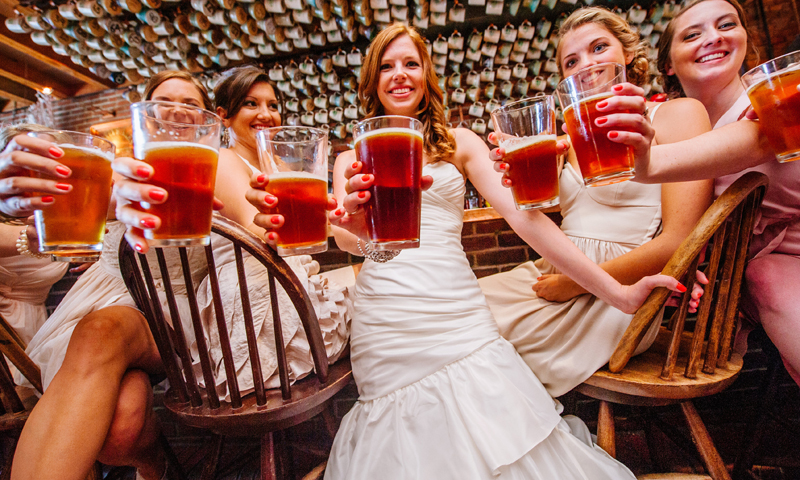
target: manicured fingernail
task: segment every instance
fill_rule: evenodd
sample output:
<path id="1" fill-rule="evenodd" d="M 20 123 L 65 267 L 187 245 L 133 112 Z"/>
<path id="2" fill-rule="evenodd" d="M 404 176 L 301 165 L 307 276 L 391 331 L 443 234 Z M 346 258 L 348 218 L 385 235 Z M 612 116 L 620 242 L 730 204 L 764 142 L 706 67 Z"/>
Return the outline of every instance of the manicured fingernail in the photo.
<path id="1" fill-rule="evenodd" d="M 276 238 L 276 234 L 272 232 L 270 232 L 267 236 L 269 240 L 274 241 Z"/>
<path id="2" fill-rule="evenodd" d="M 500 170 L 507 170 L 508 166 L 507 164 L 501 163 L 499 166 Z"/>
<path id="3" fill-rule="evenodd" d="M 358 162 L 354 162 L 352 165 L 353 170 L 354 169 L 357 169 L 358 167 Z"/>
<path id="4" fill-rule="evenodd" d="M 338 209 L 334 212 L 336 216 L 340 216 L 343 215 L 343 211 L 342 209 Z"/>
<path id="5" fill-rule="evenodd" d="M 58 183 L 54 186 L 58 189 L 63 191 L 67 191 L 70 190 L 70 184 L 62 183 Z"/>
<path id="6" fill-rule="evenodd" d="M 259 183 L 264 183 L 266 179 L 266 175 L 262 174 L 257 177 L 258 184 Z"/>
<path id="7" fill-rule="evenodd" d="M 278 216 L 272 216 L 270 220 L 271 223 L 277 225 L 280 221 L 280 217 Z"/>
<path id="8" fill-rule="evenodd" d="M 55 167 L 56 172 L 60 175 L 64 177 L 65 177 L 69 176 L 71 172 L 69 168 L 62 166 L 58 165 L 60 166 Z"/>
<path id="9" fill-rule="evenodd" d="M 609 120 L 605 117 L 600 117 L 595 120 L 596 125 L 601 126 L 599 125 L 604 125 Z"/>
<path id="10" fill-rule="evenodd" d="M 362 176 L 362 181 L 366 181 L 365 182 L 369 180 L 369 178 L 370 178 L 368 174 L 366 174 Z"/>
<path id="11" fill-rule="evenodd" d="M 271 195 L 266 195 L 264 199 L 265 204 L 266 204 L 269 206 L 275 203 L 276 199 L 277 198 Z"/>
<path id="12" fill-rule="evenodd" d="M 604 101 L 600 102 L 595 106 L 599 109 L 605 108 L 608 104 L 608 102 L 607 101 Z"/>
<path id="13" fill-rule="evenodd" d="M 49 148 L 48 152 L 54 157 L 59 158 L 63 156 L 64 152 L 60 149 L 54 146 Z"/>
<path id="14" fill-rule="evenodd" d="M 612 90 L 616 91 L 614 92 L 618 92 L 620 91 L 624 88 L 623 85 L 616 85 L 612 87 Z"/>
<path id="15" fill-rule="evenodd" d="M 676 287 L 677 290 L 681 293 L 682 293 L 686 292 L 687 288 L 683 285 L 680 283 L 678 283 Z"/>
<path id="16" fill-rule="evenodd" d="M 358 193 L 358 197 L 362 199 L 365 198 L 366 194 L 367 193 L 363 192 L 364 191 Z"/>
<path id="17" fill-rule="evenodd" d="M 151 218 L 145 218 L 141 220 L 140 221 L 140 225 L 144 228 L 150 229 L 154 229 L 155 227 L 155 219 Z"/>
<path id="18" fill-rule="evenodd" d="M 136 250 L 136 251 L 140 253 L 143 251 L 143 247 L 141 244 L 137 243 L 132 247 Z"/>
<path id="19" fill-rule="evenodd" d="M 541 276 L 537 277 L 537 280 L 541 280 L 543 277 L 544 276 Z"/>
<path id="20" fill-rule="evenodd" d="M 148 178 L 150 174 L 150 169 L 146 167 L 138 167 L 136 170 L 136 175 L 141 178 Z"/>
<path id="21" fill-rule="evenodd" d="M 54 197 L 52 196 L 43 196 L 40 200 L 44 203 L 53 203 L 54 201 Z"/>
<path id="22" fill-rule="evenodd" d="M 617 132 L 612 132 L 614 131 L 610 132 L 609 131 L 608 136 L 609 138 L 614 139 L 618 137 L 619 135 L 619 133 Z"/>
<path id="23" fill-rule="evenodd" d="M 154 189 L 149 192 L 149 197 L 154 200 L 157 201 L 163 200 L 165 197 L 165 193 L 160 190 L 159 190 Z"/>

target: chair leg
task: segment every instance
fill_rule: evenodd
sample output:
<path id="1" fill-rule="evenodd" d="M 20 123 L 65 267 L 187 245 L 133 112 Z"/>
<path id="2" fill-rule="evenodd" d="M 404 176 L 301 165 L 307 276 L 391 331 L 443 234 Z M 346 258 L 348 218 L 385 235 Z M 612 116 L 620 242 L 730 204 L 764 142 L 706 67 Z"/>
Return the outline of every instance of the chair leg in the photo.
<path id="1" fill-rule="evenodd" d="M 691 401 L 687 401 L 680 404 L 688 425 L 692 439 L 701 456 L 709 475 L 715 480 L 732 480 L 703 422 Z"/>
<path id="2" fill-rule="evenodd" d="M 10 436 L 7 443 L 8 443 L 7 447 L 5 450 L 6 455 L 3 463 L 2 472 L 0 476 L 0 480 L 9 480 L 11 473 L 11 468 L 13 461 L 17 440 L 17 436 Z"/>
<path id="3" fill-rule="evenodd" d="M 335 417 L 333 410 L 333 402 L 329 401 L 328 405 L 326 407 L 322 412 L 323 419 L 325 423 L 326 429 L 332 440 L 334 438 L 338 430 L 338 423 Z"/>
<path id="4" fill-rule="evenodd" d="M 158 441 L 163 450 L 167 460 L 167 480 L 187 480 L 187 477 L 174 451 L 162 431 L 159 435 Z"/>
<path id="5" fill-rule="evenodd" d="M 614 421 L 613 406 L 608 402 L 600 400 L 597 431 L 597 444 L 612 457 L 616 458 L 615 437 L 615 428 Z"/>
<path id="6" fill-rule="evenodd" d="M 261 441 L 261 453 L 260 457 L 261 463 L 261 480 L 277 480 L 276 471 L 274 441 L 272 431 L 263 435 Z"/>
<path id="7" fill-rule="evenodd" d="M 657 420 L 651 409 L 645 407 L 645 417 L 644 422 L 646 443 L 648 447 L 650 460 L 655 472 L 666 472 L 667 470 L 664 464 L 656 436 L 657 434 L 655 424 Z"/>
<path id="8" fill-rule="evenodd" d="M 224 437 L 221 435 L 215 435 L 214 441 L 214 445 L 208 455 L 208 459 L 201 475 L 201 480 L 213 480 L 215 479 L 224 441 Z"/>

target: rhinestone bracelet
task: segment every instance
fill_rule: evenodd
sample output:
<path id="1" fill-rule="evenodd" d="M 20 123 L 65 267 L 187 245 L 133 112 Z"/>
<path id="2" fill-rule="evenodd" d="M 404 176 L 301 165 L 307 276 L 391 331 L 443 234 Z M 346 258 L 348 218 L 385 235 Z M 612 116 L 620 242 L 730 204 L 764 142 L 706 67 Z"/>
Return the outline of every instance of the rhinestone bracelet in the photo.
<path id="1" fill-rule="evenodd" d="M 31 256 L 38 259 L 50 258 L 50 255 L 38 252 L 31 251 L 29 248 L 29 242 L 27 234 L 27 228 L 23 228 L 20 233 L 20 235 L 16 241 L 16 248 L 18 253 L 23 256 L 26 255 Z"/>
<path id="2" fill-rule="evenodd" d="M 375 262 L 380 263 L 385 263 L 396 257 L 400 252 L 400 250 L 377 251 L 373 250 L 369 243 L 362 247 L 361 239 L 357 239 L 357 247 L 362 256 Z"/>

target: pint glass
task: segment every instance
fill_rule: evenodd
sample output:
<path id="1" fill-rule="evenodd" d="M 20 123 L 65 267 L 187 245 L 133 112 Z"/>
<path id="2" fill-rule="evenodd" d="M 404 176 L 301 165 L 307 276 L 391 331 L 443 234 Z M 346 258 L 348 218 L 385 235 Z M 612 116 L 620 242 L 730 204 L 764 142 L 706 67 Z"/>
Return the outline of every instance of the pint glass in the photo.
<path id="1" fill-rule="evenodd" d="M 597 126 L 594 122 L 596 118 L 606 115 L 596 111 L 596 105 L 613 95 L 611 88 L 615 85 L 626 81 L 624 66 L 614 63 L 603 63 L 586 68 L 567 78 L 557 85 L 557 93 L 562 107 L 569 136 L 577 157 L 584 182 L 587 186 L 597 186 L 611 184 L 630 179 L 635 175 L 632 147 L 609 140 L 607 136 L 610 128 Z"/>
<path id="2" fill-rule="evenodd" d="M 67 180 L 73 187 L 69 193 L 56 196 L 54 204 L 44 210 L 35 210 L 35 223 L 40 245 L 39 252 L 52 254 L 55 261 L 97 261 L 102 249 L 107 214 L 110 199 L 112 183 L 112 174 L 111 163 L 114 159 L 115 147 L 110 141 L 84 133 L 61 131 L 30 132 L 29 135 L 55 142 L 65 153 L 58 161 L 72 169 L 72 175 Z M 50 178 L 43 174 L 36 174 L 41 178 Z"/>
<path id="3" fill-rule="evenodd" d="M 496 132 L 501 134 L 500 147 L 505 150 L 504 162 L 509 165 L 507 174 L 512 182 L 512 193 L 517 210 L 524 210 L 548 207 L 559 204 L 559 193 L 557 165 L 555 114 L 553 96 L 545 95 L 510 103 L 493 111 L 492 116 Z"/>
<path id="4" fill-rule="evenodd" d="M 423 144 L 422 123 L 416 119 L 400 116 L 383 116 L 367 119 L 359 123 L 354 127 L 355 149 L 357 158 L 363 165 L 362 173 L 374 175 L 374 181 L 370 189 L 371 198 L 364 206 L 368 231 L 373 248 L 378 251 L 419 247 L 421 204 L 421 183 L 423 156 Z"/>
<path id="5" fill-rule="evenodd" d="M 257 132 L 258 149 L 261 171 L 269 173 L 269 181 L 265 190 L 279 199 L 277 205 L 267 213 L 284 215 L 284 224 L 278 232 L 277 250 L 279 255 L 286 256 L 317 253 L 326 251 L 328 246 L 326 205 L 328 192 L 327 185 L 328 172 L 327 165 L 327 135 L 322 129 L 296 126 L 270 128 Z"/>
<path id="6" fill-rule="evenodd" d="M 778 162 L 787 162 L 800 159 L 800 92 L 797 87 L 800 83 L 800 51 L 796 51 L 771 60 L 751 70 L 741 77 L 752 105 L 759 117 L 761 128 L 777 155 Z"/>
<path id="7" fill-rule="evenodd" d="M 151 245 L 163 247 L 176 246 L 207 245 L 210 240 L 212 209 L 220 139 L 220 118 L 213 113 L 200 108 L 180 103 L 147 101 L 131 104 L 134 157 L 154 167 L 154 173 L 147 183 L 160 187 L 167 191 L 167 200 L 161 204 L 151 204 L 141 201 L 141 209 L 161 218 L 161 226 L 156 230 L 145 230 L 145 237 Z"/>

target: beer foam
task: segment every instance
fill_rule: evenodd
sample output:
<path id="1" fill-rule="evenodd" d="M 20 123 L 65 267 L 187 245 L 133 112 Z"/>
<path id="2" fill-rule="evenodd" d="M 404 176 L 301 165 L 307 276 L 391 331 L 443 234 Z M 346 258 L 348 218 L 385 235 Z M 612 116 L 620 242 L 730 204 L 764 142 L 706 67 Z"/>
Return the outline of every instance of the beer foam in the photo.
<path id="1" fill-rule="evenodd" d="M 102 157 L 106 159 L 110 162 L 114 160 L 115 156 L 113 152 L 109 151 L 103 151 L 96 149 L 84 146 L 80 146 L 71 144 L 58 144 L 59 147 L 63 148 L 67 148 L 73 150 L 77 150 L 94 155 Z"/>
<path id="2" fill-rule="evenodd" d="M 386 134 L 400 134 L 411 135 L 416 136 L 424 140 L 422 132 L 412 129 L 408 128 L 394 127 L 389 128 L 383 128 L 371 131 L 364 133 L 355 139 L 355 143 L 370 136 Z"/>
<path id="3" fill-rule="evenodd" d="M 582 99 L 578 104 L 582 104 L 587 103 L 594 100 L 598 100 L 610 97 L 614 95 L 613 92 L 604 92 L 602 93 L 596 94 Z M 564 114 L 568 111 L 574 107 L 575 103 L 570 104 L 563 112 Z"/>
<path id="4" fill-rule="evenodd" d="M 519 138 L 519 137 L 512 138 L 501 142 L 502 149 L 503 147 L 506 154 L 508 154 L 518 150 L 523 149 L 538 143 L 542 143 L 550 141 L 555 142 L 558 137 L 554 134 L 550 135 L 539 135 Z"/>
<path id="5" fill-rule="evenodd" d="M 174 141 L 165 141 L 163 142 L 147 142 L 144 148 L 143 153 L 153 150 L 159 149 L 182 148 L 199 148 L 206 149 L 215 153 L 218 154 L 218 150 L 212 147 L 198 143 Z"/>
<path id="6" fill-rule="evenodd" d="M 288 172 L 275 172 L 269 175 L 269 179 L 285 179 L 289 178 L 294 179 L 309 179 L 318 180 L 327 183 L 327 179 L 311 173 L 307 172 L 290 171 Z"/>
<path id="7" fill-rule="evenodd" d="M 793 64 L 783 70 L 766 74 L 766 76 L 756 83 L 752 85 L 746 90 L 746 93 L 749 97 L 751 91 L 769 81 L 775 77 L 786 74 L 796 73 L 800 72 L 800 64 Z"/>

